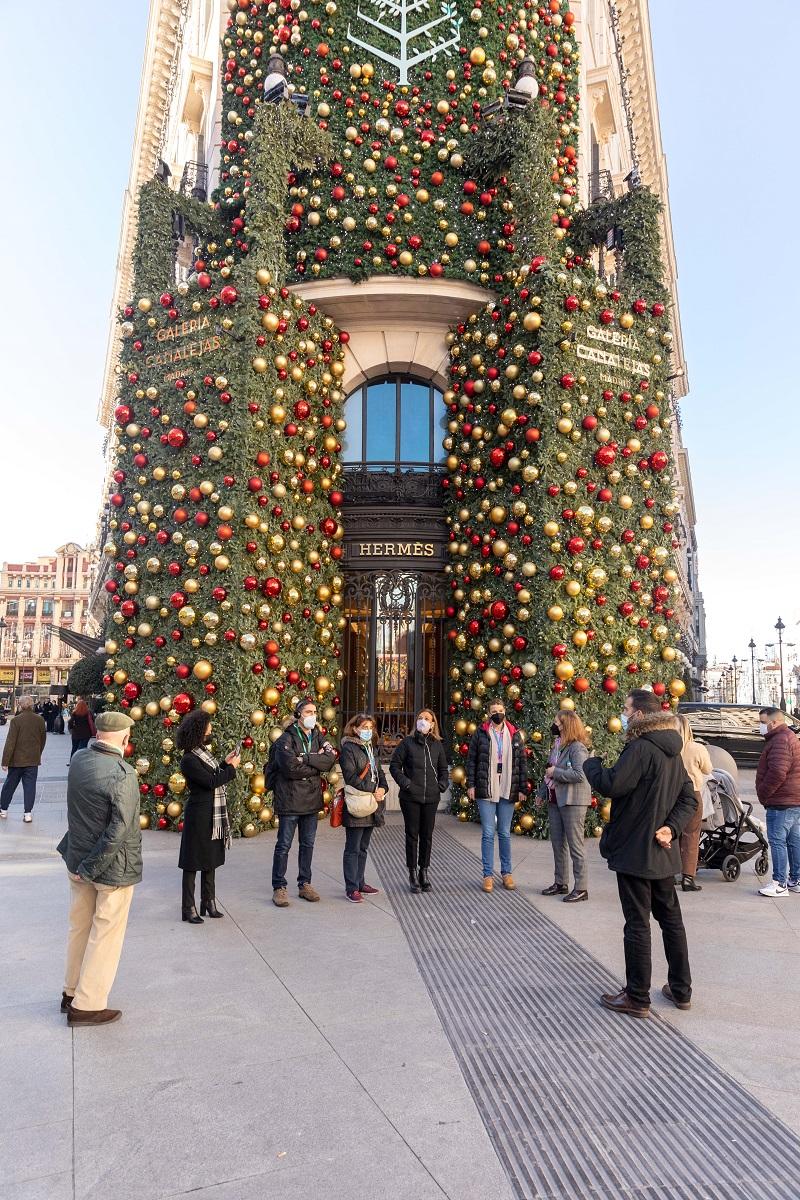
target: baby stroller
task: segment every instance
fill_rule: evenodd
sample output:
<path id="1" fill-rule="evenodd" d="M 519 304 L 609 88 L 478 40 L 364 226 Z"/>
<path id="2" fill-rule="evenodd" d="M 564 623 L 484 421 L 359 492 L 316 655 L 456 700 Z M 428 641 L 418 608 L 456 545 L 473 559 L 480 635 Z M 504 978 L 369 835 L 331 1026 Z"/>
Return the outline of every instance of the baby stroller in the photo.
<path id="1" fill-rule="evenodd" d="M 769 848 L 763 823 L 752 817 L 753 804 L 740 801 L 732 775 L 718 768 L 708 779 L 703 794 L 704 810 L 699 847 L 699 867 L 720 870 L 725 881 L 732 882 L 739 878 L 742 863 L 758 855 L 754 866 L 757 877 L 765 877 L 769 868 Z"/>

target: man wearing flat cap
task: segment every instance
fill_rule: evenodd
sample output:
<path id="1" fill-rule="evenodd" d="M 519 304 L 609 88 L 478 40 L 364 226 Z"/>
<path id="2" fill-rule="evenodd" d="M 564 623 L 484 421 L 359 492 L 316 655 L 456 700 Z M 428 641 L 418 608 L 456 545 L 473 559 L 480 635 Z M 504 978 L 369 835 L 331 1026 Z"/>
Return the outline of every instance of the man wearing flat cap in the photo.
<path id="1" fill-rule="evenodd" d="M 68 830 L 58 847 L 69 872 L 71 899 L 65 983 L 60 1006 L 71 1026 L 99 1025 L 117 1021 L 122 1012 L 106 1007 L 120 958 L 134 887 L 142 878 L 141 829 L 139 819 L 139 790 L 136 772 L 124 758 L 133 722 L 125 713 L 109 711 L 95 717 L 96 737 L 87 748 L 76 753 L 70 763 L 67 788 Z"/>

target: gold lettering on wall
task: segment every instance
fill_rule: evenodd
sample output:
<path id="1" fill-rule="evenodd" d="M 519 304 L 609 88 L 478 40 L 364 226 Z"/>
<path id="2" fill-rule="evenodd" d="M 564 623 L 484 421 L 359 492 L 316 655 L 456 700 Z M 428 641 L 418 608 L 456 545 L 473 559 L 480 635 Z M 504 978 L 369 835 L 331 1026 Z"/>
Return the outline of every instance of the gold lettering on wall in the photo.
<path id="1" fill-rule="evenodd" d="M 357 551 L 357 557 L 435 557 L 435 543 L 407 542 L 362 542 L 352 548 Z"/>

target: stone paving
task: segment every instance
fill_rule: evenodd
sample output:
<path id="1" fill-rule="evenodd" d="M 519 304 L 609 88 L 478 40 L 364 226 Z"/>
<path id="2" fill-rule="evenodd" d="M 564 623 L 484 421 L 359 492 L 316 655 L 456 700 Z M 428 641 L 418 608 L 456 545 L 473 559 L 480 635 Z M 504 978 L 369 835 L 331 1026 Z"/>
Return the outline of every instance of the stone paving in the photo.
<path id="1" fill-rule="evenodd" d="M 5 1200 L 143 1200 L 191 1194 L 210 1200 L 312 1200 L 511 1197 L 524 1195 L 503 1170 L 482 1094 L 471 1092 L 448 1034 L 448 1009 L 431 996 L 400 917 L 412 899 L 429 905 L 431 930 L 440 918 L 442 897 L 404 897 L 396 868 L 383 865 L 395 832 L 387 829 L 379 882 L 389 889 L 358 908 L 343 901 L 340 832 L 320 827 L 314 877 L 324 902 L 277 911 L 269 902 L 270 835 L 235 844 L 217 885 L 227 919 L 193 928 L 181 923 L 175 835 L 145 834 L 145 879 L 136 894 L 113 1001 L 125 1011 L 122 1021 L 105 1029 L 69 1031 L 59 1010 L 68 887 L 55 846 L 64 829 L 64 790 L 69 740 L 53 735 L 48 743 L 34 823 L 23 827 L 20 792 L 0 830 L 0 943 L 3 949 L 0 1043 L 0 1196 Z M 759 897 L 749 864 L 735 885 L 707 872 L 702 893 L 683 897 L 697 991 L 691 1013 L 677 1013 L 654 995 L 659 1028 L 678 1031 L 741 1085 L 775 1117 L 775 1135 L 794 1143 L 780 1122 L 800 1133 L 800 970 L 800 896 L 772 902 Z M 538 895 L 551 876 L 550 845 L 514 839 L 515 870 L 527 916 L 511 939 L 520 963 L 530 951 L 529 923 L 539 911 L 593 958 L 598 977 L 622 971 L 621 924 L 613 878 L 591 845 L 591 903 L 572 907 Z M 439 829 L 464 848 L 455 868 L 443 842 L 438 872 L 464 876 L 446 883 L 462 896 L 465 922 L 502 897 L 477 893 L 479 831 L 443 815 Z M 685 1091 L 687 1118 L 712 1141 L 719 1131 L 749 1139 L 749 1129 L 727 1128 L 725 1112 L 698 1111 L 690 1074 Z M 746 1140 L 766 1192 L 775 1197 L 795 1195 L 780 1185 L 781 1157 L 768 1163 L 767 1147 Z M 537 1039 L 535 1011 L 520 1008 L 517 1034 L 526 1041 Z M 717 1180 L 705 1179 L 681 1196 L 717 1196 Z M 586 1039 L 603 1038 L 595 1011 L 587 1009 Z M 553 1103 L 574 1135 L 569 1107 L 554 1090 Z M 599 1192 L 571 1186 L 563 1195 L 594 1198 Z M 555 1008 L 563 1001 L 555 990 L 538 1001 Z M 463 1021 L 467 1006 L 455 1003 L 452 1020 Z M 655 949 L 656 980 L 664 964 Z"/>

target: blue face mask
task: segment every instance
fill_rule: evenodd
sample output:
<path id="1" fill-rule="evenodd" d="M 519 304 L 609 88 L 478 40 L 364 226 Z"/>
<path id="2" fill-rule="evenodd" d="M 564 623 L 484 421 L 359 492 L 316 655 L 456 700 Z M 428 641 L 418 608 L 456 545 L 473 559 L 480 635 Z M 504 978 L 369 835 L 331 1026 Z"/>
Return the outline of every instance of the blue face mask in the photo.
<path id="1" fill-rule="evenodd" d="M 629 719 L 627 714 L 623 712 L 620 716 L 620 719 L 623 731 L 627 731 L 629 724 Z"/>
<path id="2" fill-rule="evenodd" d="M 364 741 L 370 741 L 372 738 L 372 728 L 363 728 L 358 731 L 359 737 Z"/>

